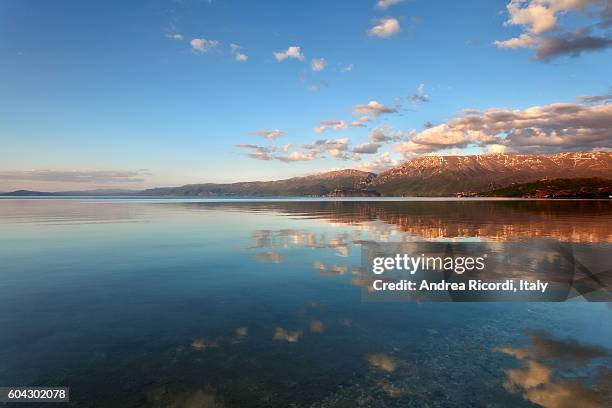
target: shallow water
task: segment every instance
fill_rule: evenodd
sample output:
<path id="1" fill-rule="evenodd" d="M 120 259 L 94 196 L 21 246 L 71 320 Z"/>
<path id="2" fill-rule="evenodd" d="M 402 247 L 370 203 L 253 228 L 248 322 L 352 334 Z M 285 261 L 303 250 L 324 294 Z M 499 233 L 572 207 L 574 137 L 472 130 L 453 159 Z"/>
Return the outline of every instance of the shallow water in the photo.
<path id="1" fill-rule="evenodd" d="M 268 201 L 99 200 L 101 199 L 0 200 L 0 386 L 71 386 L 71 407 L 363 407 L 570 406 L 594 407 L 612 404 L 612 310 L 607 303 L 363 303 L 359 275 L 361 240 L 388 242 L 411 240 L 465 240 L 538 242 L 542 239 L 603 249 L 612 244 L 612 202 L 606 201 Z"/>

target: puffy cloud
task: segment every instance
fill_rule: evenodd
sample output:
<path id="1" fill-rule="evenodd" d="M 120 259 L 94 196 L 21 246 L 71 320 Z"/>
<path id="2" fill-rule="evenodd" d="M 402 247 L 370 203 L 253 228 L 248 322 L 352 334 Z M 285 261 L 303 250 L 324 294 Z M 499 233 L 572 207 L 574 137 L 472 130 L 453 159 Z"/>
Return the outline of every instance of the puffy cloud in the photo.
<path id="1" fill-rule="evenodd" d="M 365 104 L 360 104 L 353 106 L 353 111 L 352 109 L 354 115 L 360 114 L 365 115 L 371 115 L 376 116 L 387 113 L 396 113 L 398 108 L 383 105 L 377 101 L 373 100 Z"/>
<path id="2" fill-rule="evenodd" d="M 379 155 L 368 162 L 364 162 L 355 167 L 359 170 L 377 173 L 380 173 L 400 164 L 399 160 L 391 159 L 391 152 L 384 152 Z"/>
<path id="3" fill-rule="evenodd" d="M 316 155 L 324 154 L 326 153 L 335 158 L 344 160 L 348 160 L 355 157 L 347 153 L 350 142 L 348 137 L 336 139 L 320 139 L 308 144 L 301 145 L 302 148 L 308 150 L 311 154 Z"/>
<path id="4" fill-rule="evenodd" d="M 274 140 L 284 135 L 286 133 L 285 132 L 279 129 L 267 130 L 269 129 L 262 129 L 252 133 L 253 135 L 265 138 L 269 140 Z"/>
<path id="5" fill-rule="evenodd" d="M 554 29 L 556 25 L 556 10 L 552 8 L 550 2 L 538 0 L 527 2 L 520 0 L 512 0 L 507 6 L 509 18 L 505 25 L 516 25 L 525 26 L 528 31 L 534 34 L 540 34 Z"/>
<path id="6" fill-rule="evenodd" d="M 377 143 L 364 143 L 354 147 L 353 150 L 354 153 L 365 154 L 376 154 L 381 145 Z"/>
<path id="7" fill-rule="evenodd" d="M 326 120 L 321 122 L 319 126 L 314 129 L 314 131 L 318 133 L 322 133 L 329 129 L 338 130 L 343 130 L 348 128 L 348 123 L 342 120 Z"/>
<path id="8" fill-rule="evenodd" d="M 381 10 L 385 10 L 392 6 L 396 5 L 406 0 L 378 0 L 376 3 L 376 8 L 380 9 Z"/>
<path id="9" fill-rule="evenodd" d="M 495 154 L 500 153 L 505 153 L 509 150 L 508 146 L 503 145 L 499 144 L 491 144 L 487 146 L 487 148 L 486 152 Z"/>
<path id="10" fill-rule="evenodd" d="M 246 155 L 251 158 L 258 160 L 262 160 L 267 161 L 271 160 L 274 158 L 272 154 L 275 150 L 274 147 L 268 147 L 260 146 L 253 144 L 239 144 L 235 146 L 237 147 L 251 150 Z"/>
<path id="11" fill-rule="evenodd" d="M 195 38 L 190 41 L 190 44 L 193 52 L 201 54 L 217 48 L 221 44 L 215 40 L 209 40 L 202 38 Z"/>
<path id="12" fill-rule="evenodd" d="M 243 62 L 247 60 L 248 60 L 248 56 L 241 51 L 242 47 L 236 44 L 232 43 L 231 45 L 230 43 L 230 48 L 235 60 L 239 62 Z"/>
<path id="13" fill-rule="evenodd" d="M 327 64 L 326 60 L 323 58 L 318 58 L 320 59 L 314 58 L 311 62 L 311 69 L 314 71 L 320 71 L 324 70 Z"/>
<path id="14" fill-rule="evenodd" d="M 520 36 L 503 41 L 495 40 L 494 44 L 500 48 L 514 49 L 519 48 L 530 48 L 536 44 L 537 40 L 529 34 L 521 34 Z"/>
<path id="15" fill-rule="evenodd" d="M 416 143 L 411 140 L 404 142 L 396 145 L 393 148 L 396 152 L 400 153 L 406 157 L 409 157 L 422 154 L 430 153 L 443 148 L 443 147 L 427 145 Z"/>
<path id="16" fill-rule="evenodd" d="M 267 147 L 254 144 L 241 144 L 235 146 L 249 151 L 246 156 L 259 160 L 278 160 L 286 163 L 304 161 L 311 161 L 325 154 L 337 159 L 346 160 L 352 159 L 358 160 L 360 155 L 349 151 L 350 139 L 347 137 L 336 139 L 320 139 L 308 144 L 303 144 L 298 147 L 299 150 L 290 151 L 292 146 L 291 144 L 286 144 L 282 147 L 272 146 Z"/>
<path id="17" fill-rule="evenodd" d="M 568 55 L 572 57 L 577 57 L 584 52 L 600 50 L 608 48 L 612 46 L 612 38 L 605 36 L 595 36 L 591 35 L 591 30 L 587 29 L 582 29 L 575 32 L 561 34 L 555 37 L 542 37 L 535 49 L 536 50 L 535 59 L 540 60 L 549 60 L 555 57 L 563 55 Z"/>
<path id="18" fill-rule="evenodd" d="M 412 137 L 412 141 L 419 144 L 426 145 L 439 146 L 444 148 L 451 147 L 465 147 L 469 144 L 477 142 L 485 143 L 488 142 L 494 142 L 498 140 L 496 135 L 489 134 L 485 131 L 481 129 L 461 128 L 454 127 L 447 124 L 442 124 L 425 130 Z"/>
<path id="19" fill-rule="evenodd" d="M 248 56 L 246 54 L 238 52 L 238 53 L 235 54 L 235 59 L 236 61 L 243 62 L 247 60 L 248 58 Z"/>
<path id="20" fill-rule="evenodd" d="M 493 151 L 500 151 L 504 145 L 510 151 L 549 152 L 568 150 L 587 150 L 612 147 L 612 105 L 608 104 L 593 105 L 574 103 L 555 103 L 544 106 L 536 106 L 523 110 L 512 110 L 500 108 L 493 108 L 482 111 L 466 110 L 462 116 L 452 119 L 446 123 L 431 127 L 412 134 L 407 142 L 395 146 L 395 150 L 407 155 L 430 152 L 452 148 L 463 148 L 469 146 L 492 146 Z"/>
<path id="21" fill-rule="evenodd" d="M 578 100 L 582 102 L 590 104 L 593 103 L 597 103 L 608 102 L 612 101 L 612 87 L 609 92 L 606 94 L 599 95 L 581 96 L 577 97 Z"/>
<path id="22" fill-rule="evenodd" d="M 609 32 L 603 31 L 599 34 L 593 34 L 593 29 L 604 29 L 612 25 L 612 8 L 608 0 L 511 0 L 507 7 L 509 18 L 505 25 L 517 25 L 522 27 L 524 31 L 520 36 L 506 40 L 498 40 L 493 43 L 500 48 L 512 49 L 525 48 L 532 49 L 536 52 L 533 58 L 537 60 L 546 61 L 559 56 L 566 55 L 577 57 L 583 52 L 600 50 L 612 47 L 612 39 Z M 588 18 L 595 19 L 595 23 L 590 27 L 581 27 L 573 31 L 568 31 L 559 26 L 557 16 L 572 12 L 579 12 Z"/>
<path id="23" fill-rule="evenodd" d="M 350 141 L 348 137 L 336 139 L 323 139 L 317 140 L 311 144 L 303 145 L 304 148 L 308 148 L 315 149 L 321 151 L 338 150 L 343 151 L 347 151 L 348 147 Z"/>
<path id="24" fill-rule="evenodd" d="M 414 107 L 415 106 L 421 102 L 427 102 L 429 101 L 429 97 L 425 92 L 425 86 L 424 84 L 420 84 L 417 88 L 417 92 L 409 97 L 410 100 Z"/>
<path id="25" fill-rule="evenodd" d="M 298 59 L 298 60 L 302 61 L 304 60 L 304 56 L 301 51 L 301 47 L 299 46 L 290 46 L 284 51 L 274 52 L 273 54 L 277 61 L 282 61 L 288 58 Z"/>
<path id="26" fill-rule="evenodd" d="M 379 126 L 371 130 L 369 137 L 370 141 L 374 143 L 384 143 L 392 141 L 400 141 L 404 136 L 403 132 L 398 130 L 394 130 L 391 126 L 387 125 L 382 125 L 384 126 Z"/>
<path id="27" fill-rule="evenodd" d="M 316 92 L 320 90 L 329 86 L 328 82 L 323 80 L 322 80 L 318 82 L 318 83 L 310 85 L 308 89 L 312 92 Z"/>
<path id="28" fill-rule="evenodd" d="M 383 18 L 375 20 L 375 24 L 372 28 L 368 30 L 368 35 L 383 38 L 387 38 L 396 35 L 400 30 L 400 24 L 398 20 L 392 17 L 383 17 Z"/>
<path id="29" fill-rule="evenodd" d="M 363 127 L 367 126 L 366 123 L 371 122 L 371 119 L 367 116 L 363 116 L 358 119 L 358 120 L 351 122 L 351 126 L 356 127 Z"/>
<path id="30" fill-rule="evenodd" d="M 316 158 L 316 154 L 312 152 L 307 152 L 295 151 L 283 156 L 277 156 L 276 159 L 285 162 L 309 161 L 313 160 Z"/>
<path id="31" fill-rule="evenodd" d="M 353 64 L 349 64 L 341 68 L 341 72 L 351 72 L 353 70 L 354 66 Z"/>
<path id="32" fill-rule="evenodd" d="M 144 181 L 144 176 L 151 176 L 150 170 L 142 169 L 133 171 L 102 170 L 86 171 L 68 171 L 46 170 L 8 171 L 0 171 L 0 181 L 11 181 L 15 180 L 22 181 L 59 182 L 92 183 L 121 183 L 140 182 Z"/>

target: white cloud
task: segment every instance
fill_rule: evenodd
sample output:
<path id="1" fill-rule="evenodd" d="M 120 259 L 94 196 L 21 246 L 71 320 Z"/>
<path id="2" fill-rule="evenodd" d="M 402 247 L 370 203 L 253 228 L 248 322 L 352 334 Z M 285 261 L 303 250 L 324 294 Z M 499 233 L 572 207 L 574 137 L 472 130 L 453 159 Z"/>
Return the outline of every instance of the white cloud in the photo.
<path id="1" fill-rule="evenodd" d="M 281 156 L 275 157 L 279 160 L 285 162 L 307 161 L 311 161 L 315 159 L 316 158 L 316 154 L 311 152 L 305 152 L 295 151 L 285 156 Z"/>
<path id="2" fill-rule="evenodd" d="M 239 144 L 235 146 L 237 147 L 251 150 L 245 155 L 251 158 L 258 160 L 268 161 L 274 159 L 272 154 L 276 149 L 273 147 L 268 147 L 260 146 L 253 144 Z"/>
<path id="3" fill-rule="evenodd" d="M 353 70 L 354 66 L 353 64 L 349 64 L 341 68 L 341 72 L 351 72 Z"/>
<path id="4" fill-rule="evenodd" d="M 318 59 L 314 58 L 311 62 L 311 69 L 314 71 L 320 71 L 324 70 L 327 64 L 326 60 L 324 58 L 320 58 Z"/>
<path id="5" fill-rule="evenodd" d="M 380 173 L 400 164 L 399 160 L 392 159 L 390 152 L 384 152 L 378 156 L 368 162 L 364 162 L 360 163 L 355 167 L 356 169 L 369 172 Z"/>
<path id="6" fill-rule="evenodd" d="M 406 0 L 378 0 L 376 3 L 376 8 L 380 9 L 381 10 L 385 10 L 390 7 L 398 4 Z"/>
<path id="7" fill-rule="evenodd" d="M 382 114 L 389 113 L 393 113 L 397 112 L 397 108 L 383 105 L 377 101 L 373 100 L 365 104 L 360 104 L 353 106 L 353 114 L 358 115 L 356 114 L 361 114 L 377 116 Z"/>
<path id="8" fill-rule="evenodd" d="M 194 53 L 205 53 L 218 47 L 221 44 L 215 40 L 209 40 L 201 38 L 195 38 L 190 41 L 191 48 Z"/>
<path id="9" fill-rule="evenodd" d="M 611 87 L 608 92 L 608 93 L 600 95 L 596 95 L 580 96 L 576 99 L 582 102 L 591 104 L 592 103 L 612 102 L 612 87 Z"/>
<path id="10" fill-rule="evenodd" d="M 354 147 L 353 150 L 354 153 L 365 154 L 373 154 L 377 153 L 381 145 L 377 143 L 364 143 Z"/>
<path id="11" fill-rule="evenodd" d="M 505 24 L 520 26 L 524 32 L 517 37 L 506 40 L 498 40 L 493 43 L 499 48 L 512 49 L 526 48 L 535 50 L 534 60 L 543 60 L 545 61 L 563 55 L 567 55 L 575 57 L 586 51 L 602 50 L 612 46 L 612 38 L 606 30 L 612 23 L 612 8 L 607 0 L 512 0 L 507 4 L 508 19 Z M 589 26 L 575 27 L 570 30 L 565 29 L 559 25 L 558 16 L 571 13 L 578 13 L 587 18 L 582 20 L 596 20 Z M 599 33 L 594 32 L 599 29 Z"/>
<path id="12" fill-rule="evenodd" d="M 301 148 L 305 149 L 315 156 L 326 153 L 335 158 L 346 160 L 352 157 L 347 152 L 349 147 L 350 141 L 348 137 L 335 139 L 320 139 L 308 144 L 301 145 Z"/>
<path id="13" fill-rule="evenodd" d="M 554 103 L 546 106 L 535 106 L 522 110 L 512 110 L 501 108 L 492 108 L 484 111 L 466 110 L 462 116 L 452 119 L 445 123 L 412 134 L 408 141 L 396 146 L 396 150 L 406 155 L 473 146 L 485 147 L 493 151 L 505 150 L 536 153 L 541 153 L 568 150 L 593 150 L 612 147 L 612 105 L 604 104 Z"/>
<path id="14" fill-rule="evenodd" d="M 321 122 L 319 126 L 313 130 L 317 133 L 322 133 L 329 129 L 336 130 L 343 130 L 348 128 L 348 123 L 342 120 L 326 120 Z"/>
<path id="15" fill-rule="evenodd" d="M 323 80 L 322 80 L 318 82 L 319 83 L 309 85 L 308 89 L 310 90 L 308 91 L 315 92 L 320 91 L 321 89 L 329 87 L 329 83 L 327 81 Z"/>
<path id="16" fill-rule="evenodd" d="M 369 139 L 374 143 L 384 143 L 393 141 L 396 142 L 401 140 L 404 136 L 403 132 L 394 129 L 389 125 L 383 125 L 372 129 L 369 135 Z"/>
<path id="17" fill-rule="evenodd" d="M 174 34 L 167 34 L 166 37 L 180 41 L 184 39 L 183 35 L 176 33 Z"/>
<path id="18" fill-rule="evenodd" d="M 279 129 L 274 129 L 270 130 L 266 129 L 263 129 L 253 132 L 253 135 L 266 138 L 266 139 L 270 140 L 274 140 L 284 135 L 286 133 L 285 132 Z"/>
<path id="19" fill-rule="evenodd" d="M 528 34 L 523 33 L 518 37 L 513 38 L 503 41 L 495 40 L 494 44 L 500 48 L 514 49 L 519 48 L 530 48 L 534 46 L 537 42 L 535 38 Z"/>
<path id="20" fill-rule="evenodd" d="M 234 43 L 231 43 L 230 46 L 231 51 L 234 56 L 234 59 L 239 62 L 243 62 L 247 60 L 248 60 L 248 56 L 244 53 L 241 51 L 242 47 Z"/>
<path id="21" fill-rule="evenodd" d="M 387 38 L 396 35 L 400 30 L 400 24 L 398 20 L 392 17 L 383 17 L 383 18 L 376 20 L 374 26 L 367 32 L 371 36 L 376 36 L 382 38 Z"/>
<path id="22" fill-rule="evenodd" d="M 509 150 L 508 146 L 503 145 L 499 144 L 492 144 L 487 146 L 487 150 L 485 150 L 489 153 L 504 153 L 508 151 Z"/>
<path id="23" fill-rule="evenodd" d="M 373 121 L 372 120 L 370 117 L 366 116 L 361 116 L 358 120 L 351 122 L 351 126 L 356 127 L 364 127 L 368 126 L 365 124 Z"/>
<path id="24" fill-rule="evenodd" d="M 287 50 L 283 51 L 275 52 L 273 54 L 277 61 L 282 61 L 288 58 L 298 59 L 298 60 L 302 61 L 304 60 L 304 56 L 301 51 L 301 48 L 298 46 L 290 46 Z"/>
<path id="25" fill-rule="evenodd" d="M 427 102 L 429 101 L 429 97 L 425 92 L 425 86 L 422 82 L 417 88 L 417 93 L 410 96 L 409 98 L 413 106 L 416 106 L 418 103 L 423 102 Z"/>

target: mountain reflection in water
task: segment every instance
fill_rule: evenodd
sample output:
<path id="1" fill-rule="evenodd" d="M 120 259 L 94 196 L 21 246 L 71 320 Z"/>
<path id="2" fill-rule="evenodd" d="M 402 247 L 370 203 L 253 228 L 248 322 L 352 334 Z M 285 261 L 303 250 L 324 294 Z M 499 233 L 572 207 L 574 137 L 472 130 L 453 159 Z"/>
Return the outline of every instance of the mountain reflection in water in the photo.
<path id="1" fill-rule="evenodd" d="M 572 246 L 578 254 L 604 250 L 612 241 L 612 204 L 608 201 L 468 201 L 344 202 L 159 202 L 75 200 L 0 200 L 0 385 L 70 385 L 72 405 L 90 407 L 460 407 L 472 406 L 523 407 L 609 406 L 612 339 L 611 308 L 603 303 L 362 303 L 362 288 L 368 277 L 361 268 L 361 241 L 406 242 L 425 240 L 474 240 L 496 246 L 515 241 L 528 250 L 543 241 Z"/>
<path id="2" fill-rule="evenodd" d="M 485 238 L 489 240 L 504 240 L 518 238 L 548 237 L 563 241 L 582 242 L 612 242 L 612 201 L 566 200 L 562 201 L 546 200 L 467 201 L 443 201 L 353 202 L 349 201 L 331 202 L 259 202 L 189 203 L 184 206 L 192 210 L 217 209 L 252 212 L 274 212 L 284 215 L 320 220 L 327 223 L 347 224 L 359 226 L 376 231 L 382 240 L 392 231 L 399 231 L 414 237 L 427 239 L 472 237 Z"/>

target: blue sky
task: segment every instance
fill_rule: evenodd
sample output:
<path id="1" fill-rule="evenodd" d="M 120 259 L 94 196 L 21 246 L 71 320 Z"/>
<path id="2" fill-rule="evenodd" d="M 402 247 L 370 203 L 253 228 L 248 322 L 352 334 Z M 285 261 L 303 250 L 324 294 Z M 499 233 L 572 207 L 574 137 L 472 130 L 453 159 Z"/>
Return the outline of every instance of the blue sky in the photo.
<path id="1" fill-rule="evenodd" d="M 53 189 L 134 188 L 204 182 L 278 179 L 336 168 L 359 168 L 377 171 L 422 154 L 470 154 L 490 151 L 538 152 L 611 148 L 610 127 L 574 122 L 574 118 L 555 124 L 559 111 L 554 104 L 567 103 L 580 111 L 575 115 L 608 119 L 611 64 L 609 14 L 603 1 L 574 1 L 578 5 L 561 7 L 556 0 L 531 0 L 509 9 L 509 0 L 449 2 L 415 0 L 382 2 L 379 8 L 376 1 L 255 1 L 206 0 L 105 2 L 4 0 L 0 6 L 0 190 L 19 188 Z M 516 129 L 515 124 L 489 125 L 495 113 L 512 112 L 521 115 L 538 105 L 547 122 Z M 487 125 L 475 128 L 453 119 L 484 118 Z M 325 120 L 336 121 L 337 130 L 314 131 Z M 485 118 L 482 113 L 464 114 L 464 109 L 498 109 Z M 372 101 L 394 112 L 384 113 L 362 106 Z M 282 136 L 272 140 L 255 134 L 279 129 Z M 313 59 L 324 59 L 321 70 L 313 70 Z M 296 57 L 281 58 L 292 45 Z M 587 103 L 577 96 L 600 96 Z M 363 115 L 371 120 L 354 127 Z M 377 141 L 371 132 L 386 136 Z M 577 142 L 576 134 L 589 134 Z"/>

